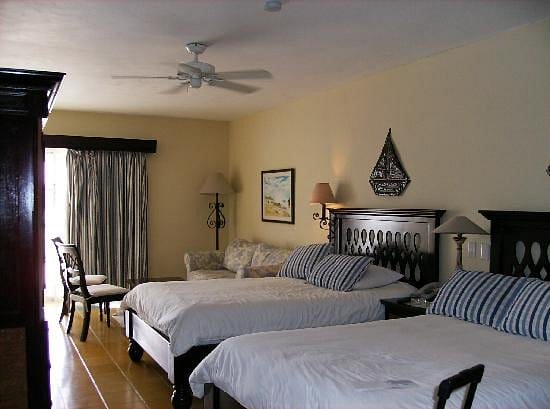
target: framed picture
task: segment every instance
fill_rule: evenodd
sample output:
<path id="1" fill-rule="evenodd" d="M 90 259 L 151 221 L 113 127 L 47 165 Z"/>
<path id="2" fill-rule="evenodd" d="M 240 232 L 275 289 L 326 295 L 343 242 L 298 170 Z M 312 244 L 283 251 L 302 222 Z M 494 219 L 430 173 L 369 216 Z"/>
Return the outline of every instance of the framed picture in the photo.
<path id="1" fill-rule="evenodd" d="M 264 171 L 261 172 L 261 191 L 262 213 L 262 221 L 269 222 L 285 223 L 294 224 L 295 220 L 295 208 L 294 204 L 295 198 L 295 170 L 293 169 L 284 169 Z"/>

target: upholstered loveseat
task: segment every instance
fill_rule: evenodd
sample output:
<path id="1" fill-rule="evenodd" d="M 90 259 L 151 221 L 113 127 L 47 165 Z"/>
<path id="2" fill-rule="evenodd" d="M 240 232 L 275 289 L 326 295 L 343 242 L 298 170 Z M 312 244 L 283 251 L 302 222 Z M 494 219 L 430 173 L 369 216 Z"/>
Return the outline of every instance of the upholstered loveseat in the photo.
<path id="1" fill-rule="evenodd" d="M 240 239 L 236 239 L 229 244 L 225 251 L 198 251 L 185 253 L 184 259 L 187 270 L 187 280 L 201 280 L 223 278 L 238 278 L 272 276 L 276 275 L 281 265 L 288 257 L 292 250 L 274 247 L 263 243 L 255 243 Z"/>

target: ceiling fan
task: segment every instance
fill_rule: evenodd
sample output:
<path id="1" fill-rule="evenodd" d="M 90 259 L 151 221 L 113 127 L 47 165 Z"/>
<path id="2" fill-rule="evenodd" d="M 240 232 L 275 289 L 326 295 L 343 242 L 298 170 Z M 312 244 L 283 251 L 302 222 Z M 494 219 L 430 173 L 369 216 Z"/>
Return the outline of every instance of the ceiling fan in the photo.
<path id="1" fill-rule="evenodd" d="M 205 51 L 208 45 L 198 42 L 191 42 L 186 45 L 187 51 L 195 56 L 192 61 L 178 64 L 178 70 L 176 75 L 172 76 L 133 76 L 129 75 L 111 76 L 115 79 L 164 79 L 180 81 L 180 84 L 168 93 L 176 93 L 185 88 L 200 88 L 203 82 L 209 85 L 241 93 L 248 94 L 257 91 L 259 88 L 246 85 L 231 81 L 232 80 L 261 79 L 269 79 L 273 78 L 272 74 L 265 70 L 251 70 L 216 72 L 213 65 L 198 60 L 198 56 Z"/>

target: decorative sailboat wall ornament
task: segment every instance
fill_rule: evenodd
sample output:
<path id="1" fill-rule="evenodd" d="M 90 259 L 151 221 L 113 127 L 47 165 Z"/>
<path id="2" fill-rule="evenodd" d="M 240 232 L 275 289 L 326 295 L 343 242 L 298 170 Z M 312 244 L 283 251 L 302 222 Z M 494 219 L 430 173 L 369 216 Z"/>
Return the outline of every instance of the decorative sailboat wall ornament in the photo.
<path id="1" fill-rule="evenodd" d="M 379 196 L 397 196 L 401 195 L 411 180 L 403 167 L 397 153 L 392 140 L 390 128 L 380 155 L 370 177 L 370 183 L 375 194 Z"/>

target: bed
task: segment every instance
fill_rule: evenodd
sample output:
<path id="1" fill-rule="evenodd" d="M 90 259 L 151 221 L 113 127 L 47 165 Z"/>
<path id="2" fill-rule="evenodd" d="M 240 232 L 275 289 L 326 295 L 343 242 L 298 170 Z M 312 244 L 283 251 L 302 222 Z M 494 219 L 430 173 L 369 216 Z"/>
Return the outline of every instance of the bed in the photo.
<path id="1" fill-rule="evenodd" d="M 239 408 L 258 409 L 278 408 L 390 408 L 407 409 L 432 407 L 435 388 L 441 380 L 467 367 L 480 363 L 486 364 L 485 375 L 477 390 L 474 407 L 492 409 L 524 408 L 543 409 L 550 407 L 550 342 L 502 332 L 490 327 L 440 315 L 428 315 L 402 319 L 329 327 L 244 335 L 223 342 L 196 368 L 190 379 L 193 392 L 198 397 L 205 397 L 205 409 Z M 480 211 L 491 221 L 491 272 L 500 276 L 528 276 L 540 281 L 550 281 L 550 213 L 531 212 Z M 448 403 L 448 407 L 460 408 L 461 396 L 457 394 Z"/>
<path id="2" fill-rule="evenodd" d="M 174 386 L 172 404 L 174 408 L 189 408 L 193 399 L 188 379 L 191 373 L 203 358 L 215 348 L 220 341 L 229 337 L 254 332 L 334 325 L 382 319 L 384 312 L 379 299 L 409 295 L 411 290 L 438 279 L 438 239 L 434 232 L 444 211 L 434 210 L 341 209 L 331 211 L 329 242 L 334 253 L 353 255 L 368 255 L 374 258 L 374 263 L 401 272 L 404 276 L 402 281 L 380 289 L 343 293 L 318 288 L 294 279 L 268 278 L 235 280 L 225 279 L 192 282 L 144 283 L 134 288 L 125 299 L 126 334 L 130 341 L 129 357 L 138 362 L 145 350 L 165 371 Z"/>

